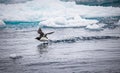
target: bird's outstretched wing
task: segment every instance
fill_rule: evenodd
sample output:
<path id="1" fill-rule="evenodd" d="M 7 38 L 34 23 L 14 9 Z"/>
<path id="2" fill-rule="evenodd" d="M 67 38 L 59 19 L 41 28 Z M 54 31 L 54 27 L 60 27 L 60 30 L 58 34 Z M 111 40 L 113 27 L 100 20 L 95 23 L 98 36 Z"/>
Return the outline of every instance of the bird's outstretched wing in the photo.
<path id="1" fill-rule="evenodd" d="M 50 33 L 46 33 L 45 36 L 46 38 L 48 34 L 51 34 L 55 32 L 48 32 Z"/>
<path id="2" fill-rule="evenodd" d="M 45 34 L 43 33 L 40 27 L 37 32 L 42 36 Z"/>
<path id="3" fill-rule="evenodd" d="M 46 33 L 46 35 L 54 33 L 55 32 L 48 32 L 50 33 Z"/>

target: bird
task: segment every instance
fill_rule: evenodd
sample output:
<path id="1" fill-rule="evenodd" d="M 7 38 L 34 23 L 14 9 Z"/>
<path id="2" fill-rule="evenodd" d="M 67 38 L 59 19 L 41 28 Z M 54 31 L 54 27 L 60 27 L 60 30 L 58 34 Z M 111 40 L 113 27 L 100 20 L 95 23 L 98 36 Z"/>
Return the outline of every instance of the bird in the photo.
<path id="1" fill-rule="evenodd" d="M 37 32 L 39 35 L 40 33 L 39 37 L 34 38 L 41 41 L 47 41 L 48 39 L 47 35 L 54 33 L 55 32 L 44 33 L 41 29 L 40 27 Z"/>

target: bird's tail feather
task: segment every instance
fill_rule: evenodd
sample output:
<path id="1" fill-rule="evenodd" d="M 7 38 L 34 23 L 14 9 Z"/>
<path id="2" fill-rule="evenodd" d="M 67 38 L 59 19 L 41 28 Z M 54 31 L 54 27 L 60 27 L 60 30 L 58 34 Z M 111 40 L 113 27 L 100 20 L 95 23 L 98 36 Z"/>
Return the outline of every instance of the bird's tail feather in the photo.
<path id="1" fill-rule="evenodd" d="M 36 37 L 35 39 L 40 40 L 40 37 Z"/>

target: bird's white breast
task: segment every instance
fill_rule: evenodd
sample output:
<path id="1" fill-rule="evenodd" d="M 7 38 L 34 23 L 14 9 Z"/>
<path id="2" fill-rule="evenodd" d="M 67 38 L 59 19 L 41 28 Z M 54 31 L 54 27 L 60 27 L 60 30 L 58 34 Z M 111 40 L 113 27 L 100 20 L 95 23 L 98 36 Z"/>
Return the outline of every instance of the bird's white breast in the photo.
<path id="1" fill-rule="evenodd" d="M 42 41 L 48 41 L 48 38 L 44 37 L 43 37 L 39 40 Z"/>

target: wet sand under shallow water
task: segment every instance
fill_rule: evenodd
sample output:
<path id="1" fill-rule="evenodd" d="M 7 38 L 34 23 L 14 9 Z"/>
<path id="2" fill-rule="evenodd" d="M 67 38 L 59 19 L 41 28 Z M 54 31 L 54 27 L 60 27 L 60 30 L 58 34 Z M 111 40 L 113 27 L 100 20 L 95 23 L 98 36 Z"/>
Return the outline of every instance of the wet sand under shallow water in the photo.
<path id="1" fill-rule="evenodd" d="M 107 29 L 103 31 L 99 32 L 91 32 L 81 29 L 77 28 L 59 29 L 43 29 L 45 32 L 50 31 L 56 31 L 56 32 L 48 37 L 51 38 L 51 40 L 55 40 L 51 43 L 42 43 L 34 39 L 34 38 L 39 35 L 36 32 L 36 28 L 30 28 L 20 30 L 10 29 L 5 29 L 7 28 L 0 30 L 0 73 L 119 73 L 120 71 L 120 45 L 119 47 L 120 39 L 118 38 L 114 38 L 120 36 L 119 29 L 120 28 L 117 28 L 113 30 L 109 30 Z M 21 56 L 23 57 L 16 59 L 12 59 L 8 57 L 12 54 L 16 54 Z M 81 36 L 84 37 L 92 38 L 93 39 L 89 40 L 82 38 L 82 40 L 79 39 L 79 40 L 74 37 L 78 37 L 81 38 Z M 99 36 L 100 39 L 96 39 L 91 37 L 92 36 Z M 116 36 L 112 38 L 108 38 L 104 37 L 103 39 L 103 36 L 107 36 L 111 37 L 112 36 Z M 68 41 L 71 40 L 72 38 L 72 41 Z M 59 36 L 59 40 L 58 38 Z"/>

